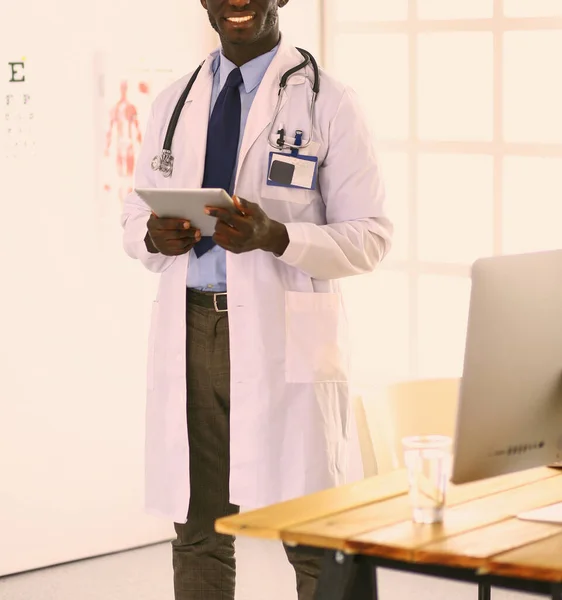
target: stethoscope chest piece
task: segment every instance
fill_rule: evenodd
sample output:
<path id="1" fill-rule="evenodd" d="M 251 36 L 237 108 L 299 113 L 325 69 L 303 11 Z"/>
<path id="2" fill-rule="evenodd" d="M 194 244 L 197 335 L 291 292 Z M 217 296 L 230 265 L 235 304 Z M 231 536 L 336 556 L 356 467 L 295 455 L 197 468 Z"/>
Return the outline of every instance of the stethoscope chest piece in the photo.
<path id="1" fill-rule="evenodd" d="M 171 177 L 173 170 L 174 158 L 170 150 L 164 149 L 160 156 L 155 156 L 152 161 L 151 166 L 154 171 L 160 171 L 164 177 L 168 178 Z"/>

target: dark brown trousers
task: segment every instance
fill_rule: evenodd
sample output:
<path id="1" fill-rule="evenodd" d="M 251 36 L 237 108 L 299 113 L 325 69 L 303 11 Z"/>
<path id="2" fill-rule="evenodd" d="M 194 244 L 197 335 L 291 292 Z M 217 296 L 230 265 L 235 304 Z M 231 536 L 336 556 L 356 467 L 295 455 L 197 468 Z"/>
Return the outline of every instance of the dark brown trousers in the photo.
<path id="1" fill-rule="evenodd" d="M 188 413 L 187 424 L 190 449 L 190 470 L 191 496 L 187 524 L 175 524 L 177 538 L 173 543 L 175 600 L 234 600 L 235 579 L 234 537 L 217 534 L 214 529 L 214 523 L 217 518 L 237 513 L 239 508 L 229 503 L 229 440 L 230 376 L 228 313 L 218 313 L 213 309 L 203 308 L 190 302 L 187 311 L 187 335 Z M 295 569 L 299 600 L 313 600 L 322 560 L 317 556 L 285 548 L 289 560 Z M 259 582 L 259 572 L 255 579 Z"/>

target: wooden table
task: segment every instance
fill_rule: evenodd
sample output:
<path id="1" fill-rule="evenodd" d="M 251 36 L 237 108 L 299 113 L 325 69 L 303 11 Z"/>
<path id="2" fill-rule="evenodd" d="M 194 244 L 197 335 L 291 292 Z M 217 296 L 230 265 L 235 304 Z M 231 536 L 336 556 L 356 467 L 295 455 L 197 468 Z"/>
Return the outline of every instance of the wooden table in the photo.
<path id="1" fill-rule="evenodd" d="M 527 591 L 562 600 L 562 525 L 524 521 L 516 518 L 518 513 L 562 501 L 562 471 L 558 469 L 541 468 L 450 488 L 444 522 L 437 525 L 420 525 L 412 523 L 406 472 L 399 471 L 262 509 L 222 519 L 217 522 L 217 532 L 276 540 L 292 546 L 317 549 L 325 554 L 325 565 L 318 586 L 317 600 L 377 600 L 376 566 L 457 580 L 478 583 L 479 600 L 489 600 L 492 587 Z"/>

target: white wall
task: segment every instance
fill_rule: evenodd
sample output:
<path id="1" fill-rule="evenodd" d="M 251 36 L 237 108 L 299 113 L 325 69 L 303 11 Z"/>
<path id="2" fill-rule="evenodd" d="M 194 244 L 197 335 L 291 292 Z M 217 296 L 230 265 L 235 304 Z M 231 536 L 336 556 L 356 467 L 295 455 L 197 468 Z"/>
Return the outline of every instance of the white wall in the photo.
<path id="1" fill-rule="evenodd" d="M 296 45 L 305 49 L 314 54 L 320 64 L 322 56 L 321 39 L 321 18 L 322 0 L 291 0 L 280 12 L 281 29 L 290 41 Z"/>
<path id="2" fill-rule="evenodd" d="M 144 516 L 142 508 L 143 484 L 144 381 L 148 312 L 157 279 L 122 253 L 118 220 L 119 206 L 96 196 L 95 56 L 103 52 L 107 63 L 144 57 L 188 72 L 216 44 L 198 0 L 171 3 L 162 11 L 149 0 L 98 0 L 94 3 L 78 3 L 73 0 L 32 0 L 26 3 L 3 3 L 0 9 L 2 73 L 1 94 L 7 93 L 7 62 L 26 57 L 26 69 L 34 103 L 36 156 L 17 163 L 0 161 L 2 191 L 2 300 L 0 314 L 0 576 L 7 574 L 161 540 L 171 535 L 171 524 Z M 295 1 L 282 12 L 283 29 L 290 39 L 319 55 L 319 40 L 315 0 Z"/>
<path id="3" fill-rule="evenodd" d="M 143 478 L 144 381 L 148 311 L 156 280 L 122 253 L 118 221 L 119 205 L 95 196 L 95 54 L 102 51 L 115 60 L 124 55 L 162 55 L 164 49 L 189 71 L 214 44 L 206 18 L 198 3 L 187 1 L 169 5 L 165 11 L 155 10 L 152 2 L 133 0 L 98 0 L 94 3 L 78 3 L 69 0 L 35 1 L 28 3 L 3 3 L 0 10 L 3 93 L 7 61 L 26 57 L 28 79 L 35 106 L 37 157 L 18 163 L 2 163 L 3 232 L 0 236 L 0 251 L 3 258 L 0 333 L 0 575 L 151 542 L 170 536 L 170 524 L 146 517 L 142 510 Z"/>

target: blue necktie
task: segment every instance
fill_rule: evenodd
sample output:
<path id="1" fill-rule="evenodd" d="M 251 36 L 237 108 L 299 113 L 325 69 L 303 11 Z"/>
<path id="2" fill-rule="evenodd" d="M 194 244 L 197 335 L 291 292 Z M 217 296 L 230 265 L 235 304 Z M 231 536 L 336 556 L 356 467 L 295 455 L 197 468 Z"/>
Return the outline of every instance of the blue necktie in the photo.
<path id="1" fill-rule="evenodd" d="M 241 106 L 239 87 L 243 80 L 240 69 L 236 68 L 230 73 L 224 86 L 218 97 L 209 122 L 208 128 L 206 154 L 204 175 L 202 188 L 222 188 L 229 194 L 237 157 L 240 132 Z M 204 237 L 193 247 L 198 258 L 215 245 L 211 237 Z"/>

